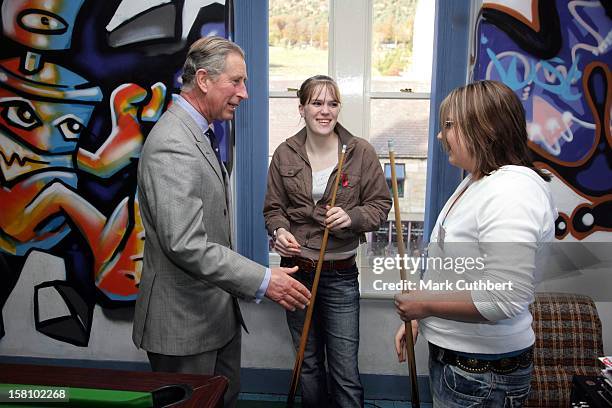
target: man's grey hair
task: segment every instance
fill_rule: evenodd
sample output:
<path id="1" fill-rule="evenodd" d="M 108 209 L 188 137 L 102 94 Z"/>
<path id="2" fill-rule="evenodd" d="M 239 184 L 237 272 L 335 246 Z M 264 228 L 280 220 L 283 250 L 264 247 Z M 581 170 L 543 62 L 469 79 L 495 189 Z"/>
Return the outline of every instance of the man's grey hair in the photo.
<path id="1" fill-rule="evenodd" d="M 219 76 L 225 69 L 225 61 L 228 54 L 233 53 L 239 54 L 245 60 L 244 51 L 236 44 L 222 37 L 215 36 L 201 38 L 193 43 L 189 50 L 184 64 L 182 77 L 183 89 L 188 90 L 192 88 L 195 83 L 195 75 L 197 70 L 204 68 L 213 79 Z"/>

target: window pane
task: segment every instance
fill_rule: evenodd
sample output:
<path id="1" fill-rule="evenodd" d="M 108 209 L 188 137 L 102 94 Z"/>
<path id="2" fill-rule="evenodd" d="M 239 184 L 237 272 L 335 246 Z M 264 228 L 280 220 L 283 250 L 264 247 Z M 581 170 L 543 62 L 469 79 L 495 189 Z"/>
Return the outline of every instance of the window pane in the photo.
<path id="1" fill-rule="evenodd" d="M 403 199 L 404 195 L 404 189 L 405 169 L 405 165 L 396 163 L 395 167 L 396 169 L 395 173 L 396 177 L 398 197 Z M 384 163 L 384 169 L 385 177 L 391 194 L 393 194 L 392 182 L 391 163 Z"/>
<path id="2" fill-rule="evenodd" d="M 370 89 L 374 92 L 399 92 L 401 88 L 416 92 L 430 93 L 430 86 L 432 66 L 435 2 L 431 0 L 374 0 L 373 7 L 372 57 L 371 62 L 371 82 Z"/>
<path id="3" fill-rule="evenodd" d="M 405 168 L 403 164 L 397 164 L 396 162 L 395 168 L 395 172 L 397 180 L 403 180 L 405 177 Z M 391 169 L 391 164 L 389 163 L 385 163 L 384 167 L 385 177 L 389 180 L 390 180 L 392 176 Z"/>
<path id="4" fill-rule="evenodd" d="M 329 4 L 328 0 L 269 0 L 269 68 L 270 76 L 269 81 L 270 91 L 287 91 L 287 88 L 297 88 L 307 78 L 315 74 L 328 74 L 328 60 Z"/>
<path id="5" fill-rule="evenodd" d="M 304 126 L 304 122 L 300 117 L 298 106 L 299 102 L 297 98 L 269 98 L 269 157 L 271 157 L 278 145 L 299 131 Z"/>

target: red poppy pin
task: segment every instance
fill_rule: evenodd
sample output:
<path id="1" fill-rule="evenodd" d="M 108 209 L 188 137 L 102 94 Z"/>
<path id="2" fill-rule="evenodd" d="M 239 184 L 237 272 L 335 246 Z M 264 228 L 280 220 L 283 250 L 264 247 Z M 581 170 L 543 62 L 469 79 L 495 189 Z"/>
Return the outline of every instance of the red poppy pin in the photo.
<path id="1" fill-rule="evenodd" d="M 348 178 L 346 174 L 347 173 L 342 173 L 341 176 L 341 183 L 342 187 L 347 187 L 349 184 Z"/>

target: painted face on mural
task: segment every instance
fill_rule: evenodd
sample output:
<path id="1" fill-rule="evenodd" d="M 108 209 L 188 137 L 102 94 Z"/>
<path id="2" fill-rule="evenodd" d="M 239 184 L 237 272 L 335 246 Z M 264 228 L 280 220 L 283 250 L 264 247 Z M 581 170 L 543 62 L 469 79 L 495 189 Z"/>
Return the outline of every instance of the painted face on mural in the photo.
<path id="1" fill-rule="evenodd" d="M 70 169 L 74 167 L 72 156 L 76 150 L 79 137 L 89 120 L 93 107 L 88 105 L 68 104 L 31 100 L 14 95 L 5 94 L 5 90 L 0 88 L 0 154 L 2 158 L 0 165 L 1 174 L 4 180 L 10 181 L 18 177 L 23 177 L 28 174 L 45 170 L 64 168 Z"/>
<path id="2" fill-rule="evenodd" d="M 216 120 L 230 120 L 234 118 L 235 111 L 238 107 L 241 101 L 248 98 L 248 94 L 246 86 L 247 74 L 245 61 L 239 54 L 231 53 L 227 55 L 225 62 L 225 70 L 216 78 L 209 78 L 206 80 L 207 86 L 205 99 L 207 103 L 202 107 L 204 115 L 209 122 Z"/>
<path id="3" fill-rule="evenodd" d="M 309 132 L 320 135 L 328 135 L 332 133 L 337 121 L 340 110 L 340 104 L 333 92 L 330 91 L 328 87 L 322 85 L 315 89 L 312 97 L 306 105 L 300 105 L 299 110 L 301 115 L 304 119 Z"/>
<path id="4" fill-rule="evenodd" d="M 0 122 L 5 129 L 9 129 L 16 139 L 32 148 L 51 153 L 69 153 L 75 150 L 79 138 L 89 120 L 93 107 L 88 105 L 68 104 L 31 100 L 12 95 L 4 96 L 4 90 L 0 90 Z"/>
<path id="5" fill-rule="evenodd" d="M 455 120 L 448 119 L 442 124 L 443 129 L 437 136 L 448 155 L 450 164 L 470 172 L 474 171 L 474 161 L 468 150 Z"/>

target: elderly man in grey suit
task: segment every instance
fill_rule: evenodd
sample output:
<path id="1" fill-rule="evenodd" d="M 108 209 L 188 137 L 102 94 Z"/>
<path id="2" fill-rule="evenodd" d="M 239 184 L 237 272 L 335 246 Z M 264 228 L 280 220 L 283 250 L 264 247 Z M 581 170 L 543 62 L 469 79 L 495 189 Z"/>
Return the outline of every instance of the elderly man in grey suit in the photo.
<path id="1" fill-rule="evenodd" d="M 235 406 L 238 394 L 241 345 L 241 316 L 237 298 L 259 302 L 264 295 L 287 309 L 304 308 L 310 297 L 310 291 L 287 274 L 295 272 L 296 268 L 266 268 L 232 251 L 231 205 L 228 176 L 218 155 L 218 147 L 211 128 L 213 120 L 231 120 L 240 102 L 248 97 L 245 83 L 247 75 L 243 51 L 235 44 L 221 37 L 207 37 L 197 41 L 190 47 L 184 67 L 182 90 L 151 131 L 144 145 L 138 168 L 139 201 L 146 234 L 142 277 L 134 317 L 133 342 L 146 351 L 153 370 L 160 371 L 223 375 L 229 378 L 229 387 L 225 397 L 225 406 Z"/>

